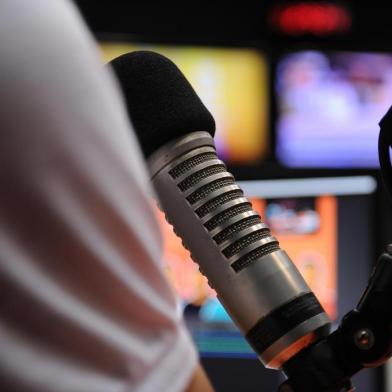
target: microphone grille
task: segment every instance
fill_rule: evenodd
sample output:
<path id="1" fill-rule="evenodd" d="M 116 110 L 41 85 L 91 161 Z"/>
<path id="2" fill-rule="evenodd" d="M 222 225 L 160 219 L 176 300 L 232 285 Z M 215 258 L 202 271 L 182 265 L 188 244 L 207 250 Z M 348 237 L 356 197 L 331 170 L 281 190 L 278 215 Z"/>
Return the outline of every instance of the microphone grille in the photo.
<path id="1" fill-rule="evenodd" d="M 216 228 L 221 224 L 224 223 L 234 217 L 248 211 L 252 211 L 252 208 L 250 202 L 244 202 L 244 203 L 227 209 L 221 213 L 213 217 L 213 218 L 206 222 L 204 226 L 206 227 L 208 231 L 211 231 Z"/>
<path id="2" fill-rule="evenodd" d="M 280 249 L 278 241 L 275 241 L 263 247 L 258 248 L 248 254 L 232 264 L 232 268 L 237 272 L 241 271 L 243 269 L 249 265 L 256 260 L 265 256 Z"/>
<path id="3" fill-rule="evenodd" d="M 205 168 L 199 171 L 195 172 L 191 175 L 178 184 L 178 188 L 179 187 L 181 191 L 185 191 L 191 188 L 201 180 L 214 174 L 225 172 L 226 170 L 225 166 L 222 164 L 215 164 L 217 165 L 212 165 Z"/>
<path id="4" fill-rule="evenodd" d="M 243 196 L 243 191 L 240 189 L 236 189 L 229 191 L 226 193 L 224 193 L 217 197 L 211 200 L 210 200 L 204 204 L 195 211 L 197 215 L 201 218 L 215 210 L 218 207 L 228 201 L 236 199 Z"/>
<path id="5" fill-rule="evenodd" d="M 240 231 L 248 227 L 261 223 L 261 218 L 257 215 L 253 215 L 255 216 L 250 216 L 245 218 L 223 230 L 213 238 L 214 240 L 218 245 L 223 242 L 232 235 L 236 232 Z"/>
<path id="6" fill-rule="evenodd" d="M 233 243 L 229 246 L 223 250 L 223 254 L 228 258 L 229 258 L 236 254 L 250 244 L 251 244 L 258 240 L 270 237 L 270 233 L 269 229 L 265 228 L 264 228 L 257 231 L 253 232 L 250 234 L 241 238 L 241 239 Z"/>
<path id="7" fill-rule="evenodd" d="M 213 152 L 205 152 L 195 156 L 183 162 L 169 171 L 169 173 L 174 179 L 185 173 L 191 169 L 195 166 L 206 161 L 211 160 L 216 158 L 216 154 Z"/>
<path id="8" fill-rule="evenodd" d="M 173 161 L 168 172 L 178 188 L 182 192 L 196 215 L 219 248 L 223 256 L 227 259 L 234 271 L 239 272 L 258 259 L 280 249 L 278 241 L 272 236 L 270 230 L 262 221 L 258 213 L 254 211 L 251 204 L 235 181 L 232 175 L 228 172 L 224 163 L 217 158 L 215 150 L 212 146 L 203 146 L 182 155 Z"/>
<path id="9" fill-rule="evenodd" d="M 236 184 L 234 180 L 231 176 L 229 177 L 220 178 L 205 185 L 197 189 L 197 190 L 187 197 L 187 201 L 191 204 L 194 204 L 199 201 L 206 197 L 207 197 L 208 194 L 226 186 L 232 185 Z"/>

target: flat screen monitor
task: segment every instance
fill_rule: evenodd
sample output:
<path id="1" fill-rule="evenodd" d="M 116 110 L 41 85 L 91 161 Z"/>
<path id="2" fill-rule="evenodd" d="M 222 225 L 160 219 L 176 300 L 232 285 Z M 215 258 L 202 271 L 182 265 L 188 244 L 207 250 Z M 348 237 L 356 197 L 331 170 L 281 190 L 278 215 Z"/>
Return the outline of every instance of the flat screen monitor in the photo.
<path id="1" fill-rule="evenodd" d="M 276 138 L 276 154 L 279 161 L 285 166 L 300 168 L 374 168 L 379 166 L 377 150 L 379 128 L 378 123 L 392 104 L 392 54 L 333 51 L 332 52 L 312 51 L 298 51 L 283 56 L 278 63 L 275 81 L 275 89 L 277 105 Z"/>
<path id="2" fill-rule="evenodd" d="M 162 54 L 169 58 L 178 66 L 188 79 L 199 96 L 215 118 L 217 129 L 215 139 L 218 154 L 220 158 L 230 164 L 237 165 L 249 165 L 263 160 L 268 152 L 269 138 L 269 95 L 268 88 L 269 84 L 267 63 L 264 54 L 258 50 L 245 48 L 229 48 L 190 46 L 136 44 L 121 42 L 102 42 L 101 47 L 104 59 L 108 61 L 122 54 L 137 50 L 151 50 Z"/>
<path id="3" fill-rule="evenodd" d="M 367 282 L 373 261 L 372 244 L 372 195 L 376 187 L 375 179 L 368 176 L 349 177 L 251 181 L 239 182 L 245 193 L 251 200 L 254 208 L 259 212 L 271 229 L 272 233 L 279 241 L 281 246 L 290 256 L 334 323 L 340 321 L 341 317 L 355 306 Z M 162 213 L 158 212 L 164 239 L 164 258 L 168 276 L 181 300 L 186 321 L 202 356 L 213 357 L 256 357 L 218 300 L 214 291 L 208 285 L 205 277 L 200 274 L 198 267 L 190 258 L 188 251 L 184 249 L 179 238 L 174 234 L 171 226 L 167 224 Z"/>

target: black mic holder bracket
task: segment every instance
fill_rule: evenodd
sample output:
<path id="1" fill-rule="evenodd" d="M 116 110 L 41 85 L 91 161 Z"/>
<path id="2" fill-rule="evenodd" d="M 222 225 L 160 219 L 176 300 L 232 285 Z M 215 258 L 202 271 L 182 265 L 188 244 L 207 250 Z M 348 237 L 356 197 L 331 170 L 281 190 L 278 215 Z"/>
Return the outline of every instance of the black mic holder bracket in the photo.
<path id="1" fill-rule="evenodd" d="M 355 391 L 350 378 L 362 369 L 377 367 L 385 363 L 392 355 L 392 243 L 379 258 L 366 288 L 356 308 L 344 316 L 339 326 L 333 333 L 303 350 L 284 364 L 282 369 L 288 378 L 279 388 L 278 392 L 346 392 Z M 379 157 L 383 182 L 392 201 L 392 168 L 390 154 L 392 143 L 392 106 L 380 122 L 379 149 Z"/>
<path id="2" fill-rule="evenodd" d="M 387 251 L 381 255 L 374 269 L 368 285 L 359 302 L 357 308 L 345 315 L 338 329 L 324 339 L 303 350 L 293 358 L 284 364 L 283 370 L 289 379 L 279 387 L 279 392 L 347 392 L 355 390 L 350 380 L 352 376 L 363 368 L 376 367 L 386 362 L 392 354 L 392 308 L 391 304 L 392 292 L 392 245 L 388 245 Z"/>

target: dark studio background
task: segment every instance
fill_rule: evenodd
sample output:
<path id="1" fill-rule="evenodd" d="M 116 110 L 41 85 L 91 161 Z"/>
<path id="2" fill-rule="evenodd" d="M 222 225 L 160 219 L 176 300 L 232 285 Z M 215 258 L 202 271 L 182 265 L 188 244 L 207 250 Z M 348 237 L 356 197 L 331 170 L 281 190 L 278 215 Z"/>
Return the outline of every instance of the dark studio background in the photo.
<path id="1" fill-rule="evenodd" d="M 106 0 L 95 1 L 79 0 L 76 2 L 89 26 L 99 40 L 130 40 L 134 41 L 173 44 L 191 44 L 215 46 L 253 47 L 262 49 L 267 56 L 271 74 L 271 93 L 270 124 L 274 124 L 276 113 L 272 83 L 278 57 L 281 53 L 303 48 L 324 50 L 333 49 L 392 52 L 392 24 L 387 6 L 377 2 L 328 2 L 342 5 L 352 17 L 351 26 L 347 31 L 335 34 L 317 35 L 311 34 L 287 35 L 271 26 L 271 13 L 276 6 L 295 2 L 262 1 L 258 2 L 184 2 L 180 3 L 144 1 Z M 350 219 L 358 210 L 345 204 L 344 198 L 338 202 L 342 212 L 339 236 L 345 243 L 344 249 L 339 249 L 339 258 L 344 258 L 345 262 L 339 264 L 339 286 L 340 297 L 339 308 L 344 312 L 355 306 L 375 260 L 392 237 L 392 206 L 388 201 L 377 169 L 291 169 L 280 166 L 274 154 L 274 133 L 271 125 L 269 156 L 263 162 L 249 166 L 229 166 L 229 170 L 239 179 L 243 180 L 368 174 L 376 178 L 379 185 L 377 192 L 370 201 L 357 198 L 358 209 L 365 203 L 372 203 L 372 216 L 368 218 L 371 229 L 371 247 L 365 249 L 365 254 L 370 255 L 371 260 L 364 256 L 364 249 L 356 245 L 356 234 L 349 225 Z M 217 391 L 274 391 L 282 380 L 277 372 L 264 369 L 257 360 L 202 358 L 203 363 Z M 363 371 L 358 377 L 356 383 L 359 392 L 386 392 L 384 370 Z"/>

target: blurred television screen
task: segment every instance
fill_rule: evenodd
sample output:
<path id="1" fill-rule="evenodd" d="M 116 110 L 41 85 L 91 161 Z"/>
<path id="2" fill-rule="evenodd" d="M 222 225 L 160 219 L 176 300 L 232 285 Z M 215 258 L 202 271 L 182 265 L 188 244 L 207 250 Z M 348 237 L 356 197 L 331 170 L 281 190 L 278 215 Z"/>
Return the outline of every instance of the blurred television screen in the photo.
<path id="1" fill-rule="evenodd" d="M 318 168 L 369 168 L 378 167 L 378 157 L 377 148 L 379 127 L 378 123 L 392 104 L 392 55 L 379 53 L 345 52 L 298 51 L 286 55 L 281 58 L 277 68 L 275 87 L 277 101 L 276 146 L 276 153 L 280 162 L 289 167 Z"/>
<path id="2" fill-rule="evenodd" d="M 369 272 L 366 266 L 372 262 L 369 250 L 372 230 L 369 220 L 370 209 L 369 196 L 375 189 L 375 183 L 371 177 L 355 177 L 246 181 L 240 183 L 245 193 L 251 200 L 253 207 L 270 227 L 273 235 L 277 238 L 282 249 L 287 252 L 334 323 L 348 310 L 342 301 L 346 299 L 350 307 L 354 306 L 359 297 L 354 299 L 347 289 L 354 284 L 361 290 L 365 285 Z M 185 320 L 202 355 L 217 357 L 255 357 L 254 353 L 228 315 L 216 296 L 214 290 L 209 287 L 206 279 L 199 271 L 198 265 L 191 260 L 189 253 L 182 245 L 180 239 L 173 233 L 173 229 L 165 220 L 163 213 L 156 209 L 164 240 L 164 261 L 167 274 L 181 301 Z M 340 278 L 343 283 L 343 293 L 341 298 L 338 288 L 339 269 L 349 268 L 350 258 L 355 263 L 356 275 L 351 278 L 342 271 Z M 361 228 L 361 236 L 355 236 L 355 228 Z"/>
<path id="3" fill-rule="evenodd" d="M 169 58 L 180 68 L 215 119 L 217 126 L 215 140 L 219 157 L 227 163 L 235 165 L 246 165 L 262 161 L 268 152 L 269 134 L 269 95 L 268 88 L 269 84 L 267 64 L 264 56 L 259 50 L 243 48 L 230 48 L 135 44 L 123 42 L 102 42 L 101 47 L 104 59 L 108 61 L 122 54 L 137 50 L 150 50 L 160 53 Z"/>

